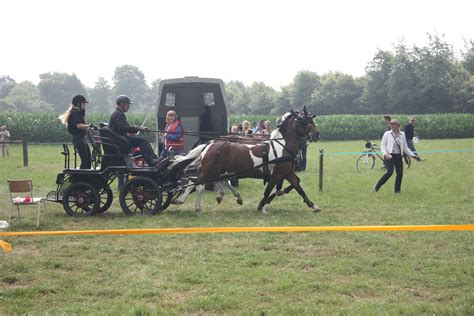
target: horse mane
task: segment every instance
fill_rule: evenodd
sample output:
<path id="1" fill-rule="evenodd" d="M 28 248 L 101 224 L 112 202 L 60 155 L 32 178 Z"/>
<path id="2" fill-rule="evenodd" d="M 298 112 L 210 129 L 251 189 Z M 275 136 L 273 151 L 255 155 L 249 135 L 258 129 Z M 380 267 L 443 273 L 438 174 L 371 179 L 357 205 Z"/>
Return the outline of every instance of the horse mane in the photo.
<path id="1" fill-rule="evenodd" d="M 284 138 L 285 136 L 286 138 L 289 121 L 289 120 L 292 116 L 290 112 L 286 113 L 282 116 L 281 122 L 278 126 L 277 130 L 281 133 Z"/>

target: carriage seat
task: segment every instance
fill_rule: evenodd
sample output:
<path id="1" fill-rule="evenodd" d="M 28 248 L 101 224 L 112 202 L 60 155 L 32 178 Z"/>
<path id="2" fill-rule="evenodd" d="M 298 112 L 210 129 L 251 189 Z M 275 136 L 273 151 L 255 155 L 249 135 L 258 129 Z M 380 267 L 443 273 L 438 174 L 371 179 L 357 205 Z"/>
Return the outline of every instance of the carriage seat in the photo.
<path id="1" fill-rule="evenodd" d="M 102 158 L 101 170 L 103 170 L 110 166 L 123 166 L 132 167 L 133 164 L 129 156 L 131 145 L 129 141 L 124 137 L 115 132 L 108 127 L 103 127 L 99 129 L 100 141 L 103 148 L 104 154 Z"/>

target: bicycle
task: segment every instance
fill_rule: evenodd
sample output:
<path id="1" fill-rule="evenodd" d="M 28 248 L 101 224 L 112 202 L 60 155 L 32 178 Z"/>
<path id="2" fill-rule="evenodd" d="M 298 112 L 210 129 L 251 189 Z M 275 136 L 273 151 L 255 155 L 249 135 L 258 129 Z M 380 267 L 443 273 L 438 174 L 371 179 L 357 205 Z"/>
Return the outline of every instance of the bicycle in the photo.
<path id="1" fill-rule="evenodd" d="M 369 149 L 356 159 L 356 166 L 358 170 L 369 170 L 373 169 L 375 165 L 376 157 L 378 157 L 383 163 L 384 159 L 379 153 L 380 150 L 375 143 L 372 143 L 368 140 L 366 140 L 365 148 Z M 411 165 L 411 160 L 409 156 L 403 155 L 407 170 Z"/>

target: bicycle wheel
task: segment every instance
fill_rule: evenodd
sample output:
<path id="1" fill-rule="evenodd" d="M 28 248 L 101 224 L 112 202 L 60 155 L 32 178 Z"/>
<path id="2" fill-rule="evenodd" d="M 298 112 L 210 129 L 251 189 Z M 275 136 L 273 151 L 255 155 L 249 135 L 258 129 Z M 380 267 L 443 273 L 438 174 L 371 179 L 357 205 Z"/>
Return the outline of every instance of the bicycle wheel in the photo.
<path id="1" fill-rule="evenodd" d="M 360 156 L 359 156 L 356 162 L 356 166 L 358 170 L 362 171 L 363 170 L 372 170 L 375 164 L 375 159 L 373 155 L 369 154 L 364 154 Z"/>

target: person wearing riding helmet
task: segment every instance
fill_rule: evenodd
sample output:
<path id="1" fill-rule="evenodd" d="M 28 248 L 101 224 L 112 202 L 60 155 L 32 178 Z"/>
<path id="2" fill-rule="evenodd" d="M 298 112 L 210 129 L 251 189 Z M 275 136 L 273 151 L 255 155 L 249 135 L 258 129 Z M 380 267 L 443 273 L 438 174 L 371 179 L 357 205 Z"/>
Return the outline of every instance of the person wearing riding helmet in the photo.
<path id="1" fill-rule="evenodd" d="M 158 164 L 159 160 L 155 158 L 152 150 L 150 145 L 146 139 L 141 137 L 134 136 L 130 136 L 126 133 L 136 133 L 139 131 L 148 131 L 148 128 L 141 126 L 130 126 L 127 121 L 125 113 L 130 109 L 130 105 L 133 104 L 128 96 L 124 95 L 119 95 L 116 100 L 116 104 L 117 106 L 115 112 L 113 112 L 109 120 L 109 128 L 118 134 L 126 138 L 130 143 L 131 147 L 139 147 L 144 159 L 149 166 L 154 166 Z"/>
<path id="2" fill-rule="evenodd" d="M 86 124 L 85 117 L 85 109 L 87 102 L 84 96 L 80 95 L 77 95 L 73 97 L 71 106 L 62 114 L 58 117 L 64 125 L 66 125 L 69 133 L 73 136 L 72 141 L 75 148 L 78 153 L 81 160 L 80 169 L 91 169 L 91 155 L 89 147 L 85 140 L 86 129 L 90 126 Z"/>

